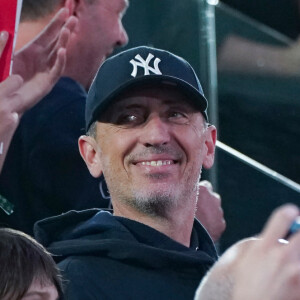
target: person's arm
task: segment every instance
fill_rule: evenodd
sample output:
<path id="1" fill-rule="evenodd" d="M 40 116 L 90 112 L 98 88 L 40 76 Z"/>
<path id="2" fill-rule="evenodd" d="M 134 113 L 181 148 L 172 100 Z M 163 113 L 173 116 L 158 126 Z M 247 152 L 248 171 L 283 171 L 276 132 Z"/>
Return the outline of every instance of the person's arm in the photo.
<path id="1" fill-rule="evenodd" d="M 299 212 L 298 208 L 292 205 L 285 205 L 274 212 L 261 234 L 257 239 L 250 239 L 241 242 L 234 245 L 225 252 L 203 280 L 196 293 L 195 300 L 262 300 L 300 300 L 300 232 L 293 235 L 288 242 L 283 243 L 280 239 L 286 236 L 290 226 L 294 219 L 298 216 Z"/>
<path id="2" fill-rule="evenodd" d="M 211 183 L 207 181 L 201 181 L 199 184 L 199 192 L 197 206 L 196 217 L 206 229 L 208 231 L 214 242 L 218 240 L 224 231 L 226 227 L 226 223 L 224 219 L 224 215 L 223 210 L 221 204 L 221 199 L 220 195 L 214 192 Z"/>
<path id="3" fill-rule="evenodd" d="M 235 35 L 229 35 L 224 41 L 218 52 L 218 71 L 224 71 L 265 75 L 282 76 L 300 76 L 300 39 L 293 43 L 287 46 L 278 46 L 254 41 Z"/>
<path id="4" fill-rule="evenodd" d="M 20 116 L 28 109 L 35 105 L 40 99 L 50 91 L 61 75 L 65 65 L 66 57 L 66 47 L 70 33 L 74 28 L 77 21 L 75 17 L 68 17 L 68 13 L 67 9 L 61 9 L 55 16 L 52 21 L 42 32 L 39 36 L 14 55 L 13 73 L 19 75 L 12 75 L 4 81 L 0 83 L 0 173 L 2 168 L 8 148 L 14 133 L 18 125 Z M 2 54 L 4 48 L 7 40 L 7 35 L 3 34 L 0 40 L 0 54 Z"/>

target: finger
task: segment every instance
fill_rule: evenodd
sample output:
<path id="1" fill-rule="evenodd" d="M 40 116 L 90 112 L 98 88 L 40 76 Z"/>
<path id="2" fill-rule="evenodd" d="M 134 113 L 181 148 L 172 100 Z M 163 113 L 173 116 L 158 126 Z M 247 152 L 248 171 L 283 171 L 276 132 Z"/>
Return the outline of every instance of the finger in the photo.
<path id="1" fill-rule="evenodd" d="M 66 21 L 68 17 L 68 9 L 66 8 L 61 8 L 56 14 L 51 21 L 38 36 L 34 39 L 36 43 L 44 47 L 48 46 L 51 43 L 56 40 L 59 33 L 63 25 Z"/>
<path id="2" fill-rule="evenodd" d="M 276 243 L 278 239 L 280 239 L 284 237 L 287 233 L 290 226 L 293 220 L 297 217 L 299 213 L 299 209 L 294 205 L 290 204 L 287 204 L 275 210 L 269 219 L 261 235 L 263 239 L 263 243 L 267 244 L 265 245 L 270 245 Z"/>
<path id="3" fill-rule="evenodd" d="M 76 17 L 72 16 L 73 17 L 69 17 L 66 23 L 62 29 L 58 38 L 57 41 L 53 41 L 50 45 L 49 43 L 48 49 L 52 49 L 50 54 L 48 60 L 50 63 L 50 65 L 52 65 L 56 59 L 56 53 L 57 49 L 62 48 L 66 48 L 67 45 L 72 31 L 74 30 L 77 24 L 78 19 Z"/>
<path id="4" fill-rule="evenodd" d="M 212 184 L 208 181 L 206 180 L 201 181 L 199 183 L 199 187 L 204 187 L 211 191 L 213 190 Z"/>
<path id="5" fill-rule="evenodd" d="M 66 49 L 64 48 L 60 48 L 57 52 L 57 57 L 54 65 L 51 69 L 49 73 L 49 80 L 52 84 L 52 86 L 54 85 L 61 75 L 64 69 L 66 61 Z"/>
<path id="6" fill-rule="evenodd" d="M 48 45 L 49 41 L 52 41 L 56 39 L 63 25 L 66 21 L 68 17 L 68 9 L 65 8 L 61 8 L 56 14 L 51 21 L 45 28 L 37 38 L 38 40 L 39 38 L 39 44 L 40 44 L 44 46 Z"/>
<path id="7" fill-rule="evenodd" d="M 54 40 L 48 44 L 48 48 L 56 50 L 62 47 L 65 48 L 67 45 L 70 34 L 75 28 L 77 24 L 78 20 L 76 17 L 72 16 L 68 18 L 65 24 L 61 29 L 59 34 L 57 34 Z"/>
<path id="8" fill-rule="evenodd" d="M 11 99 L 11 107 L 12 111 L 14 111 L 21 115 L 26 111 L 31 108 L 40 100 L 41 100 L 46 93 L 49 92 L 49 88 L 50 84 L 46 85 L 42 81 L 40 85 L 38 81 L 33 83 L 29 81 L 22 85 L 20 89 L 15 93 Z"/>
<path id="9" fill-rule="evenodd" d="M 66 48 L 66 46 L 68 42 L 70 36 L 70 32 L 69 29 L 65 28 L 64 27 L 61 31 L 61 32 L 58 39 L 57 44 L 53 50 L 52 52 L 56 53 L 58 49 L 62 48 Z"/>
<path id="10" fill-rule="evenodd" d="M 288 237 L 289 244 L 291 249 L 296 249 L 296 255 L 299 260 L 300 258 L 300 231 L 297 231 L 293 233 Z"/>
<path id="11" fill-rule="evenodd" d="M 56 35 L 54 39 L 50 42 L 47 44 L 47 48 L 52 51 L 51 52 L 49 56 L 49 60 L 51 61 L 59 48 L 65 48 L 67 45 L 70 35 L 70 34 L 75 28 L 77 24 L 78 20 L 76 17 L 72 16 L 67 19 L 67 20 L 64 26 L 60 29 L 60 33 Z"/>
<path id="12" fill-rule="evenodd" d="M 0 59 L 1 57 L 1 56 L 5 47 L 9 36 L 8 32 L 4 31 L 3 30 L 0 34 Z"/>
<path id="13" fill-rule="evenodd" d="M 62 48 L 66 48 L 66 46 L 68 42 L 70 36 L 70 32 L 69 29 L 65 28 L 62 29 L 57 42 L 56 45 L 57 46 L 54 46 L 49 56 L 49 62 L 51 66 L 54 62 L 55 62 L 57 57 L 58 49 Z"/>
<path id="14" fill-rule="evenodd" d="M 287 240 L 289 240 L 288 247 L 285 248 L 286 256 L 291 260 L 298 263 L 299 265 L 300 259 L 300 232 L 298 232 L 294 234 Z M 300 274 L 299 272 L 299 276 L 300 278 Z"/>
<path id="15" fill-rule="evenodd" d="M 33 76 L 33 74 L 30 76 L 26 76 L 22 67 L 22 60 L 24 61 L 29 55 L 33 55 L 36 50 L 39 55 L 44 55 L 45 61 L 50 62 L 50 65 L 52 65 L 49 58 L 52 50 L 56 47 L 58 39 L 61 33 L 62 28 L 68 16 L 68 9 L 62 7 L 56 14 L 52 20 L 38 36 L 32 41 L 14 54 L 13 73 L 20 74 L 27 80 Z M 43 49 L 43 51 L 37 51 L 37 49 Z M 55 57 L 53 61 L 54 63 Z"/>
<path id="16" fill-rule="evenodd" d="M 22 101 L 19 102 L 15 110 L 20 114 L 24 113 L 27 110 L 32 107 L 44 97 L 53 87 L 59 78 L 64 68 L 66 60 L 66 49 L 62 48 L 58 50 L 56 62 L 48 74 L 39 74 L 34 77 L 25 83 L 17 92 L 22 95 Z"/>
<path id="17" fill-rule="evenodd" d="M 221 198 L 220 194 L 219 194 L 215 192 L 210 193 L 212 194 L 215 199 L 219 199 L 218 200 L 221 205 Z"/>
<path id="18" fill-rule="evenodd" d="M 78 23 L 78 19 L 74 16 L 72 16 L 67 19 L 65 24 L 64 27 L 70 30 L 70 32 L 74 31 Z"/>
<path id="19" fill-rule="evenodd" d="M 17 75 L 11 75 L 11 76 L 7 78 L 7 79 L 0 83 L 0 97 L 2 101 L 2 98 L 9 96 L 15 92 L 22 86 L 23 82 L 23 80 L 21 76 Z"/>

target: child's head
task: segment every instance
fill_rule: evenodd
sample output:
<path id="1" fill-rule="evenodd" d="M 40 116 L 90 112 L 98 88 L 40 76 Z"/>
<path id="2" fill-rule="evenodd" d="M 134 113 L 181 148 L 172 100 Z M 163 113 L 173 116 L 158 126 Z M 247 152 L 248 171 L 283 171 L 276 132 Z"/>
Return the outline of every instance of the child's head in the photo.
<path id="1" fill-rule="evenodd" d="M 43 246 L 26 234 L 12 229 L 4 228 L 0 228 L 0 299 L 7 300 L 14 300 L 47 299 L 56 300 L 62 297 L 62 284 L 60 274 L 53 259 Z"/>

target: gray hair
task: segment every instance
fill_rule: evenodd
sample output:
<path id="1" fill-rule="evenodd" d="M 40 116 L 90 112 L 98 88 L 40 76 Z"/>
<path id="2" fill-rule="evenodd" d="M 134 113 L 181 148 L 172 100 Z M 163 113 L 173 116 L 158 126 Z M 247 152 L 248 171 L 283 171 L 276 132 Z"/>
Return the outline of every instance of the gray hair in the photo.
<path id="1" fill-rule="evenodd" d="M 97 130 L 97 125 L 96 127 L 97 122 L 96 121 L 92 123 L 89 128 L 86 134 L 86 135 L 94 138 L 94 139 L 96 138 Z"/>

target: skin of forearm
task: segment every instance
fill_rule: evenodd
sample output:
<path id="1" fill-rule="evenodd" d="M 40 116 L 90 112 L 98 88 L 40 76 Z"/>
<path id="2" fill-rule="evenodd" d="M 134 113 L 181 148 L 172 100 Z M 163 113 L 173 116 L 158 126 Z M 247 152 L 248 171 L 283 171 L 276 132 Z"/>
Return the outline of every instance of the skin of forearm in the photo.
<path id="1" fill-rule="evenodd" d="M 218 61 L 218 67 L 220 71 L 227 71 L 247 73 L 251 73 L 270 74 L 282 76 L 295 75 L 299 75 L 299 68 L 297 64 L 298 57 L 296 49 L 296 46 L 293 45 L 289 47 L 282 47 L 259 43 L 233 35 L 230 35 L 225 41 L 219 50 Z M 300 64 L 300 58 L 299 60 L 299 66 Z"/>

